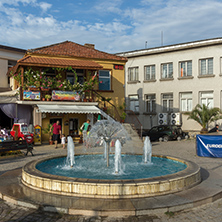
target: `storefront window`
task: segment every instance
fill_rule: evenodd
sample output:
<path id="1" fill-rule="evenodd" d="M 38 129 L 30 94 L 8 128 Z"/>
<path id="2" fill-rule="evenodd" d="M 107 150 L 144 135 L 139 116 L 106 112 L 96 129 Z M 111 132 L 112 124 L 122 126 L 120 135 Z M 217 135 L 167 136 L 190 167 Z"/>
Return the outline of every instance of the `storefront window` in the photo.
<path id="1" fill-rule="evenodd" d="M 72 136 L 78 135 L 78 124 L 79 126 L 78 119 L 76 118 L 72 118 L 70 119 L 69 120 L 69 135 Z"/>

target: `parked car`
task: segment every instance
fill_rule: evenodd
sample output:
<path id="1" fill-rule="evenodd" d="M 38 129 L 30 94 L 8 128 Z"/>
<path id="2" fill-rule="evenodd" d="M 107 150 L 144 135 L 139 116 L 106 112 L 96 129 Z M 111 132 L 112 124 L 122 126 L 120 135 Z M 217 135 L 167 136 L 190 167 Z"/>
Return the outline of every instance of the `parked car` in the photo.
<path id="1" fill-rule="evenodd" d="M 26 140 L 28 144 L 29 144 L 33 143 L 34 139 L 33 141 L 33 134 L 28 131 L 28 125 L 25 123 L 14 123 L 14 124 L 10 133 L 11 135 L 14 139 L 15 140 Z"/>
<path id="2" fill-rule="evenodd" d="M 149 136 L 151 141 L 154 141 L 159 140 L 160 136 L 164 141 L 172 140 L 174 140 L 177 139 L 180 135 L 180 137 L 184 136 L 184 134 L 181 128 L 177 126 L 171 125 L 159 125 L 161 126 L 156 126 L 152 127 L 149 131 L 143 133 L 143 136 Z"/>

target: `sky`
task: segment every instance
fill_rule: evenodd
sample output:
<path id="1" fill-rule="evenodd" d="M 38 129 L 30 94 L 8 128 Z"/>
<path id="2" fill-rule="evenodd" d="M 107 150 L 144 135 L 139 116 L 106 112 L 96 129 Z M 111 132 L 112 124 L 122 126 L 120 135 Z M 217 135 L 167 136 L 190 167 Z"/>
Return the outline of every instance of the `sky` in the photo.
<path id="1" fill-rule="evenodd" d="M 123 52 L 147 48 L 158 47 L 162 45 L 168 45 L 213 38 L 222 37 L 222 0 L 39 0 L 0 0 L 0 44 L 2 45 L 25 49 L 31 49 L 62 42 L 68 40 L 81 44 L 90 43 L 95 44 L 95 48 L 99 50 L 111 53 Z"/>

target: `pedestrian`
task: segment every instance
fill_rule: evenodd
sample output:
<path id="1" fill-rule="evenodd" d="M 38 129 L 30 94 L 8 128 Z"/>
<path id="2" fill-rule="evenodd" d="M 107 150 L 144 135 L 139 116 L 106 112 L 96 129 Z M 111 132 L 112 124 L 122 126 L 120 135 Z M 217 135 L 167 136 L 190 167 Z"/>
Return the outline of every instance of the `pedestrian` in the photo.
<path id="1" fill-rule="evenodd" d="M 86 144 L 87 135 L 89 124 L 90 124 L 90 120 L 88 118 L 87 121 L 83 123 L 83 126 L 82 124 L 81 128 L 83 135 L 83 142 L 85 146 Z"/>
<path id="2" fill-rule="evenodd" d="M 62 134 L 61 141 L 62 146 L 63 144 L 63 149 L 65 149 L 66 138 L 64 134 Z"/>
<path id="3" fill-rule="evenodd" d="M 210 130 L 209 133 L 218 132 L 219 132 L 219 125 L 216 124 L 215 127 Z"/>
<path id="4" fill-rule="evenodd" d="M 56 123 L 53 124 L 50 129 L 50 134 L 53 127 L 53 136 L 52 138 L 55 144 L 55 150 L 57 147 L 57 143 L 58 145 L 59 136 L 61 139 L 61 126 L 59 120 L 57 120 Z"/>

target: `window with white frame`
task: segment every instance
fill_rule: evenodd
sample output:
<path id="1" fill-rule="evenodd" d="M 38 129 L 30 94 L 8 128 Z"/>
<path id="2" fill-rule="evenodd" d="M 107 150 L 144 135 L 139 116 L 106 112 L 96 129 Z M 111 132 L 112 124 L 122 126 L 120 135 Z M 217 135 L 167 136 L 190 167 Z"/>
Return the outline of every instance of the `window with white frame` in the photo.
<path id="1" fill-rule="evenodd" d="M 200 59 L 200 75 L 212 75 L 213 73 L 213 58 L 210 58 L 206 59 Z"/>
<path id="2" fill-rule="evenodd" d="M 137 95 L 129 95 L 129 104 L 130 110 L 134 111 L 135 112 L 139 112 L 139 96 Z"/>
<path id="3" fill-rule="evenodd" d="M 173 110 L 173 94 L 171 93 L 165 93 L 167 94 L 162 94 L 162 102 L 163 112 L 172 112 Z"/>
<path id="4" fill-rule="evenodd" d="M 148 65 L 150 66 L 145 66 L 145 71 L 144 69 L 145 73 L 144 78 L 146 80 L 154 80 L 155 78 L 155 65 Z"/>
<path id="5" fill-rule="evenodd" d="M 173 78 L 173 63 L 168 63 L 164 64 L 161 64 L 161 67 L 162 79 Z"/>
<path id="6" fill-rule="evenodd" d="M 203 105 L 203 104 L 207 106 L 209 107 L 207 108 L 213 108 L 214 106 L 213 91 L 208 91 L 210 92 L 200 92 L 200 104 Z"/>
<path id="7" fill-rule="evenodd" d="M 155 94 L 147 94 L 149 95 L 145 95 L 145 112 L 156 112 L 156 98 Z"/>
<path id="8" fill-rule="evenodd" d="M 192 76 L 192 61 L 181 61 L 183 62 L 179 62 L 179 76 L 182 77 Z"/>
<path id="9" fill-rule="evenodd" d="M 129 75 L 128 74 L 129 81 L 138 81 L 139 79 L 139 68 L 137 67 L 132 67 L 134 68 L 130 68 L 128 69 Z"/>
<path id="10" fill-rule="evenodd" d="M 111 90 L 111 78 L 110 71 L 108 70 L 99 70 L 99 90 Z"/>
<path id="11" fill-rule="evenodd" d="M 222 75 L 222 56 L 220 59 L 220 75 Z"/>
<path id="12" fill-rule="evenodd" d="M 188 111 L 192 111 L 192 92 L 187 92 L 185 93 L 180 93 L 180 111 L 184 112 Z"/>

